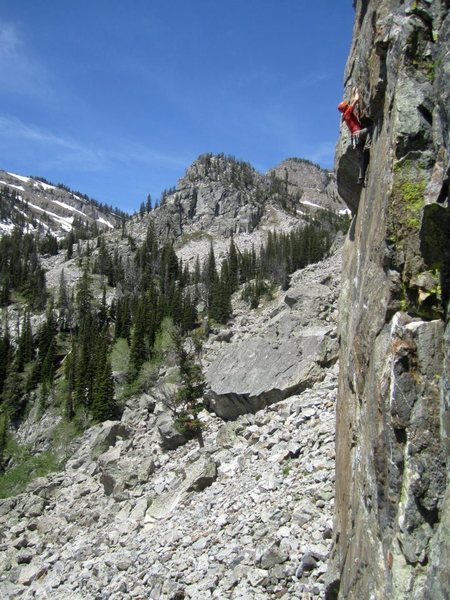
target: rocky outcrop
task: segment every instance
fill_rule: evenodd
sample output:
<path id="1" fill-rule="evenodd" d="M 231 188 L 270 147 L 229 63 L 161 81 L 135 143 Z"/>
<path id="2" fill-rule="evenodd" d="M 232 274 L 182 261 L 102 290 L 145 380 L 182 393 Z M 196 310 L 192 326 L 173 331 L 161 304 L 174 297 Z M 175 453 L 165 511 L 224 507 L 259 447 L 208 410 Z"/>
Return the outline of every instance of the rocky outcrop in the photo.
<path id="1" fill-rule="evenodd" d="M 342 199 L 337 192 L 335 176 L 334 172 L 328 172 L 311 162 L 306 160 L 295 158 L 291 158 L 285 160 L 280 164 L 270 170 L 268 175 L 275 174 L 277 178 L 283 181 L 289 193 L 296 198 L 296 208 L 298 212 L 308 211 L 320 208 L 329 210 L 338 213 L 348 210 Z"/>
<path id="2" fill-rule="evenodd" d="M 233 234 L 251 233 L 258 227 L 265 211 L 268 198 L 268 184 L 264 177 L 256 172 L 249 164 L 221 155 L 207 155 L 201 156 L 191 164 L 174 189 L 168 191 L 163 198 L 160 206 L 151 216 L 158 234 L 172 239 L 184 237 L 184 242 L 193 238 L 198 241 L 203 235 L 209 240 L 213 237 L 229 237 Z"/>
<path id="3" fill-rule="evenodd" d="M 257 336 L 239 343 L 231 343 L 211 366 L 206 374 L 210 387 L 210 405 L 216 414 L 225 419 L 233 419 L 242 414 L 256 411 L 301 391 L 323 376 L 323 370 L 318 362 L 323 354 L 323 343 L 327 334 L 331 334 L 332 328 L 310 328 L 296 338 L 275 342 L 265 337 Z"/>
<path id="4" fill-rule="evenodd" d="M 232 234 L 254 231 L 263 221 L 270 207 L 278 206 L 284 209 L 289 208 L 295 215 L 309 214 L 317 208 L 327 209 L 337 213 L 345 207 L 335 190 L 333 176 L 312 163 L 299 159 L 289 159 L 269 171 L 268 176 L 259 174 L 248 164 L 223 155 L 202 155 L 187 170 L 186 175 L 180 179 L 174 191 L 166 196 L 160 210 L 154 215 L 157 229 L 161 235 L 172 233 L 176 236 L 202 231 L 211 236 L 219 234 L 228 237 Z"/>
<path id="5" fill-rule="evenodd" d="M 448 313 L 449 285 L 449 146 L 450 109 L 448 79 L 450 68 L 450 25 L 449 4 L 445 0 L 404 2 L 397 0 L 357 1 L 354 38 L 346 72 L 345 91 L 357 84 L 361 94 L 361 118 L 370 118 L 374 125 L 366 187 L 357 186 L 358 167 L 346 133 L 343 129 L 336 155 L 338 189 L 355 216 L 345 247 L 339 325 L 341 345 L 337 426 L 336 503 L 333 560 L 330 570 L 327 598 L 358 599 L 442 598 L 450 596 L 448 552 L 449 508 L 448 474 L 449 460 L 449 334 Z"/>

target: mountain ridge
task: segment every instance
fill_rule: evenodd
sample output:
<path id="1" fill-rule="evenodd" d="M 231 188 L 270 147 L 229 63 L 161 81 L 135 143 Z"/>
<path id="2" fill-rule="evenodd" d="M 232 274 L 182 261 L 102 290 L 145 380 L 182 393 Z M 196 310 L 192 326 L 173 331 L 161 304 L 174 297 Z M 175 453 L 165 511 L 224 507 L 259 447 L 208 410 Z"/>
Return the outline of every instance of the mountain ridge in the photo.
<path id="1" fill-rule="evenodd" d="M 49 233 L 61 239 L 77 225 L 92 230 L 94 234 L 99 231 L 116 227 L 120 224 L 123 217 L 112 210 L 87 197 L 82 197 L 62 184 L 54 185 L 41 178 L 24 176 L 0 170 L 0 191 L 2 202 L 2 210 L 0 222 L 0 231 L 11 231 L 16 224 L 32 232 Z"/>

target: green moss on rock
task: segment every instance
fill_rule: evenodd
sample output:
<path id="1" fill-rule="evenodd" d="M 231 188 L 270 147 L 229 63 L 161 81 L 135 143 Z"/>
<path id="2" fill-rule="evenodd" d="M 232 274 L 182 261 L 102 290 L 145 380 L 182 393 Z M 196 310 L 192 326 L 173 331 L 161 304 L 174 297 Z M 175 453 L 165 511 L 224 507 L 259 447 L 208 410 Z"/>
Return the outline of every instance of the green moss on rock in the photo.
<path id="1" fill-rule="evenodd" d="M 419 254 L 418 235 L 421 223 L 421 218 L 424 205 L 424 194 L 426 186 L 426 181 L 420 168 L 408 161 L 397 163 L 394 168 L 394 182 L 387 217 L 388 238 L 394 245 L 397 252 L 415 253 Z"/>
<path id="2" fill-rule="evenodd" d="M 427 183 L 424 170 L 421 165 L 412 161 L 397 161 L 394 167 L 394 179 L 387 217 L 387 225 L 388 239 L 393 246 L 395 267 L 401 272 L 402 288 L 402 309 L 412 314 L 427 318 L 435 318 L 440 310 L 440 295 L 436 292 L 438 283 L 435 276 L 427 270 L 427 266 L 421 253 L 421 232 L 425 200 L 424 196 Z"/>

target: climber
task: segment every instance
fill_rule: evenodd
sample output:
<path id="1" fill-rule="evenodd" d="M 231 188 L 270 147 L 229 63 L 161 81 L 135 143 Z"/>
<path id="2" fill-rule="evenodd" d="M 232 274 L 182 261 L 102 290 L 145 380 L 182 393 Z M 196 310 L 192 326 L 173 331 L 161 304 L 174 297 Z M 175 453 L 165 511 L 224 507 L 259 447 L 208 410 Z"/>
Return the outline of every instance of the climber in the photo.
<path id="1" fill-rule="evenodd" d="M 359 92 L 357 87 L 353 87 L 350 103 L 344 100 L 338 104 L 338 110 L 343 114 L 342 119 L 346 124 L 350 131 L 351 135 L 352 146 L 358 153 L 359 170 L 358 183 L 360 185 L 365 186 L 365 175 L 369 160 L 369 151 L 371 139 L 372 127 L 370 126 L 363 128 L 359 119 L 355 111 L 359 102 Z"/>

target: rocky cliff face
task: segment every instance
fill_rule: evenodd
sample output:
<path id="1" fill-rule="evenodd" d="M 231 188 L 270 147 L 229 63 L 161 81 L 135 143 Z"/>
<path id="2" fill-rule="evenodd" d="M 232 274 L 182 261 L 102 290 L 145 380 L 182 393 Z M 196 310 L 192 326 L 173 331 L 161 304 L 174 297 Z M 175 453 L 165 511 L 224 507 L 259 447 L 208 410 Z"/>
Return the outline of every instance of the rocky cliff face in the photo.
<path id="1" fill-rule="evenodd" d="M 357 0 L 353 42 L 344 78 L 347 95 L 356 84 L 361 92 L 361 117 L 372 119 L 374 126 L 366 188 L 357 187 L 357 161 L 344 129 L 338 144 L 336 160 L 338 190 L 355 215 L 345 247 L 340 312 L 340 368 L 337 419 L 336 504 L 333 560 L 327 597 L 351 599 L 439 598 L 450 597 L 449 547 L 450 490 L 448 484 L 449 431 L 449 338 L 448 309 L 449 287 L 449 236 L 450 18 L 448 0 L 383 0 L 373 1 Z"/>
<path id="2" fill-rule="evenodd" d="M 273 174 L 285 183 L 289 193 L 298 198 L 299 210 L 310 210 L 316 208 L 324 208 L 336 212 L 340 212 L 345 211 L 346 207 L 337 193 L 335 175 L 333 172 L 327 172 L 320 168 L 316 165 L 308 161 L 296 158 L 288 158 L 268 172 Z"/>

